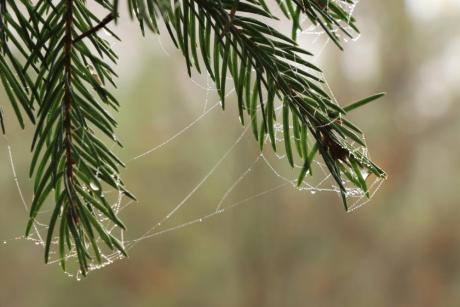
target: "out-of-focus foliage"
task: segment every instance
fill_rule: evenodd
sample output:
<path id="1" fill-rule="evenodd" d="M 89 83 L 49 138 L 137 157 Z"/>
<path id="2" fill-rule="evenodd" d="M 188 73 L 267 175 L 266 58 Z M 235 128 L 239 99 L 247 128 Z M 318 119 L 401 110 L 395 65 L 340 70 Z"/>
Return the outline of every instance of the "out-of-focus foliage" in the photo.
<path id="1" fill-rule="evenodd" d="M 336 195 L 324 193 L 312 195 L 286 187 L 264 196 L 206 222 L 143 241 L 130 252 L 130 258 L 91 275 L 83 282 L 63 278 L 58 267 L 43 266 L 40 257 L 43 250 L 24 240 L 10 241 L 0 248 L 2 278 L 0 282 L 0 306 L 75 306 L 90 305 L 113 306 L 375 306 L 457 306 L 459 302 L 460 263 L 459 198 L 457 191 L 460 181 L 455 171 L 460 167 L 458 68 L 460 49 L 460 32 L 456 26 L 460 13 L 456 1 L 385 1 L 367 0 L 358 5 L 356 15 L 366 27 L 359 41 L 347 44 L 343 60 L 330 48 L 321 54 L 320 59 L 328 64 L 324 69 L 337 95 L 348 101 L 384 87 L 388 94 L 381 103 L 352 115 L 374 138 L 367 141 L 375 160 L 381 161 L 391 177 L 368 206 L 348 215 L 336 206 Z M 125 149 L 119 155 L 129 158 L 165 140 L 201 113 L 206 94 L 183 75 L 183 61 L 174 48 L 166 46 L 168 57 L 155 42 L 132 35 L 132 39 L 116 46 L 120 52 L 121 76 L 131 79 L 119 88 L 120 101 L 130 97 L 126 113 L 117 116 Z M 216 161 L 241 132 L 233 117 L 217 111 L 185 135 L 183 139 L 145 158 L 131 162 L 123 173 L 141 202 L 128 208 L 122 216 L 131 227 L 128 234 L 134 237 L 147 229 L 181 200 L 208 170 L 206 161 Z M 257 150 L 249 137 L 184 209 L 170 225 L 174 226 L 208 212 L 208 205 L 217 203 L 229 186 L 248 165 L 241 165 L 241 160 L 257 156 Z M 0 138 L 0 191 L 3 214 L 0 215 L 1 239 L 7 240 L 21 234 L 26 220 L 9 166 L 7 142 Z M 25 198 L 29 203 L 33 190 L 28 175 L 30 129 L 24 132 L 10 124 L 7 136 L 16 162 L 18 179 L 25 192 Z M 251 180 L 232 193 L 230 201 L 237 201 L 279 184 L 279 180 L 263 166 L 253 168 Z M 1 104 L 10 115 L 4 95 Z M 320 39 L 317 44 L 305 46 L 320 50 Z M 303 43 L 310 40 L 301 34 L 298 39 Z M 181 80 L 179 87 L 169 80 Z M 237 109 L 228 108 L 228 112 L 238 113 Z M 151 97 L 152 88 L 159 96 Z M 211 94 L 208 101 L 218 101 Z M 422 3 L 426 8 L 421 8 L 413 4 Z M 120 18 L 120 29 L 126 26 Z M 225 136 L 216 132 L 225 129 Z M 127 34 L 135 29 L 126 27 Z"/>

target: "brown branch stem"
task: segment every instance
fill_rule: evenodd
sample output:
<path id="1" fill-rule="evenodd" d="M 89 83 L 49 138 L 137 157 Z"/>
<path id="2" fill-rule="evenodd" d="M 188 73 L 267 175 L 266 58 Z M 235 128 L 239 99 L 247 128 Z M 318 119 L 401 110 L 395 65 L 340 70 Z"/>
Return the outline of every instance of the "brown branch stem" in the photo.
<path id="1" fill-rule="evenodd" d="M 112 13 L 110 13 L 98 24 L 92 28 L 85 32 L 80 35 L 73 40 L 73 44 L 74 44 L 87 37 L 97 32 L 103 28 L 108 24 L 115 19 L 115 15 Z"/>
<path id="2" fill-rule="evenodd" d="M 65 175 L 71 187 L 74 179 L 73 165 L 74 163 L 72 155 L 72 129 L 71 114 L 73 101 L 72 92 L 72 55 L 73 43 L 72 38 L 73 14 L 73 0 L 66 0 L 67 10 L 65 16 L 64 56 L 64 88 L 63 115 L 64 137 L 65 159 L 66 159 L 65 168 Z M 70 210 L 71 215 L 74 219 L 74 223 L 79 221 L 76 219 L 74 203 L 70 198 L 71 212 Z"/>

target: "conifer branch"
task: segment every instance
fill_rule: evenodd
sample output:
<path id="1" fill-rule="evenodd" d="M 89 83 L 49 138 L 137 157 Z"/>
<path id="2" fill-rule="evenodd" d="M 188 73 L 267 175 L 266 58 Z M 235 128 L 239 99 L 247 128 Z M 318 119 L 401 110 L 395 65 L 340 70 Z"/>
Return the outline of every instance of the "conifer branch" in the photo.
<path id="1" fill-rule="evenodd" d="M 319 74 L 321 70 L 301 56 L 311 54 L 299 48 L 294 41 L 261 20 L 275 18 L 261 2 L 238 1 L 235 12 L 235 1 L 183 0 L 181 5 L 173 7 L 163 6 L 161 16 L 166 16 L 165 21 L 173 40 L 183 53 L 189 73 L 193 65 L 200 71 L 200 62 L 197 57 L 199 48 L 202 55 L 202 61 L 216 84 L 224 107 L 225 99 L 227 72 L 232 76 L 237 92 L 241 123 L 244 123 L 243 111 L 246 110 L 250 117 L 255 137 L 262 148 L 267 134 L 275 151 L 276 149 L 274 101 L 276 96 L 286 105 L 283 120 L 286 150 L 289 162 L 293 165 L 294 158 L 290 147 L 288 122 L 291 115 L 296 128 L 292 133 L 300 138 L 296 145 L 299 157 L 303 160 L 304 167 L 299 175 L 299 185 L 303 181 L 307 173 L 312 174 L 311 165 L 316 153 L 320 153 L 340 190 L 345 208 L 348 210 L 347 199 L 347 190 L 343 183 L 343 176 L 350 180 L 367 195 L 368 189 L 361 173 L 363 168 L 379 177 L 385 177 L 385 173 L 364 155 L 362 149 L 366 147 L 354 125 L 347 121 L 338 121 L 337 118 L 345 116 L 347 112 L 337 104 L 331 96 L 320 87 L 325 82 Z M 301 10 L 311 14 L 317 12 L 308 10 L 318 5 L 312 1 L 296 2 L 286 1 L 289 5 L 297 4 Z M 337 15 L 326 15 L 324 7 L 322 12 L 328 20 L 337 25 L 343 18 Z M 316 145 L 308 152 L 308 133 Z M 194 36 L 194 27 L 198 27 L 197 33 L 206 33 L 206 37 L 200 36 L 197 40 Z M 257 104 L 260 108 L 261 126 L 258 121 Z M 214 34 L 214 46 L 210 47 L 211 34 Z M 314 21 L 323 22 L 318 17 Z M 243 95 L 244 90 L 250 94 Z"/>

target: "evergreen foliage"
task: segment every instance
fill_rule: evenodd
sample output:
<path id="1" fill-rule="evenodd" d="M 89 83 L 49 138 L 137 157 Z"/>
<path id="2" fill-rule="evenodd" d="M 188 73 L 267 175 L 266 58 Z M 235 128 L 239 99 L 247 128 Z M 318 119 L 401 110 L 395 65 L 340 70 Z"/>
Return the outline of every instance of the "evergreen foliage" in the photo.
<path id="1" fill-rule="evenodd" d="M 36 127 L 32 143 L 33 156 L 29 172 L 34 180 L 34 195 L 26 234 L 29 235 L 36 217 L 47 200 L 53 198 L 55 203 L 49 224 L 44 260 L 48 262 L 53 239 L 57 237 L 57 251 L 64 270 L 67 256 L 72 250 L 77 254 L 81 271 L 84 276 L 93 262 L 101 261 L 102 248 L 107 248 L 125 253 L 121 244 L 101 222 L 101 217 L 121 228 L 125 227 L 115 214 L 102 192 L 104 187 L 111 186 L 134 199 L 119 176 L 119 171 L 123 164 L 111 151 L 107 144 L 112 141 L 120 145 L 113 133 L 117 125 L 107 109 L 119 110 L 119 102 L 106 88 L 107 84 L 115 85 L 114 67 L 118 58 L 109 45 L 100 35 L 99 30 L 104 29 L 117 37 L 108 27 L 118 19 L 120 0 L 36 0 L 0 0 L 0 79 L 21 127 L 29 122 Z M 344 107 L 339 106 L 330 94 L 323 90 L 321 70 L 307 60 L 312 54 L 296 45 L 296 34 L 300 27 L 300 20 L 304 15 L 314 24 L 319 25 L 341 50 L 341 35 L 352 37 L 358 33 L 355 20 L 341 6 L 354 0 L 278 0 L 274 3 L 292 24 L 292 33 L 290 37 L 271 27 L 267 21 L 277 19 L 265 0 L 127 0 L 130 16 L 137 20 L 143 33 L 148 29 L 156 34 L 160 32 L 159 22 L 163 23 L 173 42 L 183 53 L 188 74 L 207 71 L 215 83 L 224 109 L 226 105 L 227 77 L 231 76 L 236 90 L 240 120 L 244 125 L 248 120 L 262 150 L 266 136 L 270 139 L 272 147 L 276 152 L 275 123 L 280 122 L 283 128 L 286 157 L 292 167 L 297 159 L 304 164 L 298 179 L 299 184 L 310 174 L 312 160 L 320 154 L 340 189 L 344 205 L 347 210 L 347 191 L 343 183 L 345 177 L 365 193 L 369 194 L 364 172 L 385 178 L 385 172 L 367 158 L 361 130 L 345 118 L 347 113 L 382 96 L 378 94 Z M 88 2 L 97 3 L 107 11 L 103 19 L 91 12 Z M 282 119 L 275 116 L 275 98 L 283 103 Z M 4 120 L 0 109 L 1 128 L 4 132 Z"/>

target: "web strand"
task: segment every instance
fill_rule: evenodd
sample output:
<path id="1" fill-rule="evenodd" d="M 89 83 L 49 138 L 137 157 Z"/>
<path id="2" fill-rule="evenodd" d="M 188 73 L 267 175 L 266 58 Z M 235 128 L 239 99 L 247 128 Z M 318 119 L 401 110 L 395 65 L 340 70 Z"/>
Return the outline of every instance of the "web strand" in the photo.
<path id="1" fill-rule="evenodd" d="M 13 156 L 11 146 L 8 139 L 6 135 L 2 135 L 7 145 L 8 157 L 9 157 L 10 167 L 12 172 L 13 180 L 15 184 L 19 197 L 24 208 L 27 215 L 29 211 L 29 207 L 24 197 L 24 196 L 17 174 Z M 38 229 L 38 227 L 46 227 L 46 225 L 42 224 L 37 221 L 34 221 L 33 226 L 35 236 L 36 234 L 37 240 L 35 240 L 31 237 L 27 238 L 34 241 L 38 244 L 44 247 L 45 246 L 44 241 L 42 238 Z"/>
<path id="2" fill-rule="evenodd" d="M 176 206 L 163 218 L 143 235 L 142 234 L 141 238 L 146 236 L 160 226 L 167 220 L 171 218 L 178 210 L 182 208 L 187 201 L 195 194 L 197 190 L 201 188 L 202 186 L 208 179 L 216 170 L 242 140 L 248 130 L 248 125 L 234 143 L 231 146 L 215 164 L 210 170 L 200 181 L 182 201 Z M 135 242 L 138 240 L 134 240 Z"/>

